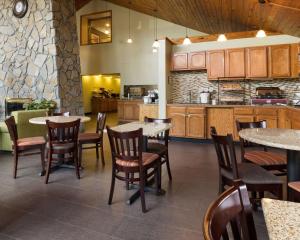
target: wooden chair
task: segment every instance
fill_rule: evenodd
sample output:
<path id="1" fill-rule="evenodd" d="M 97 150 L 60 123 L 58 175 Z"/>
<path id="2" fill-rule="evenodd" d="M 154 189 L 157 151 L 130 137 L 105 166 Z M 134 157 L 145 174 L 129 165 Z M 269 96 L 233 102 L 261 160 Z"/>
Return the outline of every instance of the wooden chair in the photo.
<path id="1" fill-rule="evenodd" d="M 31 155 L 40 154 L 41 157 L 42 175 L 45 173 L 45 148 L 46 142 L 44 138 L 45 137 L 36 137 L 22 138 L 18 138 L 17 126 L 16 125 L 15 118 L 12 116 L 5 120 L 10 136 L 12 142 L 12 146 L 14 158 L 14 162 L 13 177 L 16 178 L 17 176 L 18 161 L 20 156 L 27 156 Z"/>
<path id="2" fill-rule="evenodd" d="M 78 134 L 80 126 L 80 119 L 72 122 L 61 123 L 51 122 L 48 120 L 46 121 L 48 132 L 49 141 L 48 152 L 49 150 L 48 158 L 48 162 L 46 176 L 45 181 L 46 185 L 48 182 L 51 169 L 51 165 L 52 161 L 73 161 L 75 165 L 76 173 L 78 179 L 80 179 L 79 167 L 78 156 Z M 56 157 L 52 156 L 56 154 Z"/>
<path id="3" fill-rule="evenodd" d="M 219 167 L 219 193 L 223 193 L 225 184 L 229 186 L 233 185 L 233 181 L 237 179 L 241 179 L 246 185 L 249 191 L 256 193 L 262 193 L 266 191 L 272 192 L 278 199 L 282 199 L 282 193 L 283 183 L 281 179 L 266 170 L 255 164 L 251 163 L 243 162 L 239 164 L 237 162 L 233 139 L 232 135 L 223 136 L 217 135 L 216 129 L 213 126 L 211 129 L 211 134 L 215 147 L 217 155 Z M 257 200 L 255 196 L 253 200 Z"/>
<path id="4" fill-rule="evenodd" d="M 148 142 L 147 148 L 147 152 L 150 152 L 158 154 L 163 160 L 162 159 L 162 164 L 166 163 L 168 174 L 169 180 L 172 180 L 172 176 L 170 167 L 168 149 L 169 137 L 169 133 L 170 129 L 166 130 L 161 134 L 155 137 L 156 138 L 150 138 L 155 142 Z M 171 119 L 158 119 L 145 117 L 144 120 L 145 122 L 154 123 L 171 123 Z"/>
<path id="5" fill-rule="evenodd" d="M 70 112 L 55 112 L 54 111 L 53 116 L 68 116 L 66 117 L 70 116 Z"/>
<path id="6" fill-rule="evenodd" d="M 107 126 L 107 131 L 111 148 L 112 158 L 112 177 L 111 186 L 108 204 L 111 205 L 114 191 L 115 182 L 115 178 L 126 182 L 127 188 L 129 185 L 129 183 L 139 182 L 139 188 L 141 200 L 142 210 L 145 214 L 146 210 L 145 197 L 145 187 L 147 179 L 155 174 L 157 187 L 157 193 L 159 192 L 160 180 L 160 155 L 153 153 L 143 152 L 143 130 L 139 129 L 134 131 L 126 132 L 120 132 L 114 131 Z M 135 173 L 138 174 L 138 178 L 134 176 Z M 121 176 L 121 172 L 125 174 L 125 176 Z"/>
<path id="7" fill-rule="evenodd" d="M 268 170 L 276 170 L 281 172 L 275 175 L 286 175 L 287 159 L 285 155 L 268 151 L 266 147 L 263 147 L 240 138 L 241 148 L 241 153 L 242 161 L 246 161 L 254 163 Z M 267 126 L 266 121 L 248 122 L 242 122 L 236 121 L 236 124 L 238 132 L 243 129 L 254 128 L 266 128 Z M 253 149 L 251 150 L 246 150 L 247 149 Z"/>
<path id="8" fill-rule="evenodd" d="M 79 148 L 79 162 L 81 167 L 82 157 L 82 150 L 87 149 L 96 149 L 96 151 L 97 163 L 99 160 L 99 147 L 101 151 L 101 158 L 103 167 L 105 164 L 104 154 L 103 141 L 103 132 L 105 127 L 106 117 L 106 113 L 98 113 L 97 117 L 97 121 L 96 132 L 94 133 L 80 133 L 78 138 L 79 144 L 78 142 Z M 82 147 L 87 144 L 92 144 L 95 146 L 92 146 Z"/>
<path id="9" fill-rule="evenodd" d="M 206 212 L 204 219 L 203 226 L 203 234 L 205 240 L 212 240 L 229 239 L 228 228 L 230 225 L 232 234 L 232 239 L 237 240 L 243 239 L 246 240 L 257 240 L 257 237 L 252 213 L 247 190 L 246 186 L 239 181 L 236 181 L 234 185 L 220 195 L 210 206 Z"/>

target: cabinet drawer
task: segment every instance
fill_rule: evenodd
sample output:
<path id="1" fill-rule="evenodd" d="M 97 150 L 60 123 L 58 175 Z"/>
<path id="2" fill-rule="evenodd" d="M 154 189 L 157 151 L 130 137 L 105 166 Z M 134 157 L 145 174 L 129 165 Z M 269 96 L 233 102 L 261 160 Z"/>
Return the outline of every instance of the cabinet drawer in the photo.
<path id="1" fill-rule="evenodd" d="M 188 115 L 189 114 L 205 114 L 205 108 L 193 107 L 188 107 L 186 111 Z"/>
<path id="2" fill-rule="evenodd" d="M 278 110 L 273 108 L 256 108 L 255 110 L 255 114 L 259 115 L 270 116 L 277 116 L 277 114 Z"/>
<path id="3" fill-rule="evenodd" d="M 252 115 L 254 110 L 253 108 L 234 108 L 234 114 L 237 115 Z"/>
<path id="4" fill-rule="evenodd" d="M 186 107 L 181 107 L 169 106 L 171 107 L 167 107 L 167 110 L 168 114 L 178 113 L 185 114 L 186 112 Z"/>

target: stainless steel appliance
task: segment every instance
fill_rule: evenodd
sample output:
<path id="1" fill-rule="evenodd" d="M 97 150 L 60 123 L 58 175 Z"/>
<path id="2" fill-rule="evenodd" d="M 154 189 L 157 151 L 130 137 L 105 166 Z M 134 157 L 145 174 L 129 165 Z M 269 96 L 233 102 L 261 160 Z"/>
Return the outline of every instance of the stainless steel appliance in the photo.
<path id="1" fill-rule="evenodd" d="M 259 87 L 257 88 L 256 89 L 256 94 L 254 98 L 251 98 L 251 104 L 288 104 L 288 99 L 284 97 L 283 92 L 279 87 Z"/>

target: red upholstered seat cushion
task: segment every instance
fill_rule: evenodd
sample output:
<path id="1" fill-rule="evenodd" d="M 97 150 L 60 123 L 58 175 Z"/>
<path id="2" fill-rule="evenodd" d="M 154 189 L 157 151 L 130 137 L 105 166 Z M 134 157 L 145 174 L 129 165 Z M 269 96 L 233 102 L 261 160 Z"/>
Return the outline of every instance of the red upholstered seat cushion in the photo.
<path id="1" fill-rule="evenodd" d="M 261 151 L 249 151 L 245 153 L 244 158 L 249 161 L 261 166 L 279 165 L 283 165 L 287 164 L 287 160 L 286 156 L 283 155 L 278 153 Z"/>
<path id="2" fill-rule="evenodd" d="M 142 154 L 142 158 L 143 166 L 144 166 L 148 165 L 152 163 L 158 159 L 159 159 L 159 155 L 154 153 L 143 152 Z M 125 167 L 137 167 L 139 166 L 138 159 L 137 160 L 133 160 L 129 161 L 129 160 L 116 159 L 116 164 Z"/>
<path id="3" fill-rule="evenodd" d="M 45 137 L 29 137 L 31 138 L 26 138 L 18 139 L 17 143 L 19 147 L 28 147 L 37 145 L 41 145 L 46 144 L 46 142 L 44 138 Z"/>
<path id="4" fill-rule="evenodd" d="M 101 139 L 99 134 L 97 133 L 82 133 L 80 134 L 79 134 L 78 138 L 79 142 L 97 141 L 100 141 Z"/>
<path id="5" fill-rule="evenodd" d="M 297 182 L 289 182 L 288 185 L 290 188 L 298 192 L 300 192 L 300 182 L 299 181 Z"/>

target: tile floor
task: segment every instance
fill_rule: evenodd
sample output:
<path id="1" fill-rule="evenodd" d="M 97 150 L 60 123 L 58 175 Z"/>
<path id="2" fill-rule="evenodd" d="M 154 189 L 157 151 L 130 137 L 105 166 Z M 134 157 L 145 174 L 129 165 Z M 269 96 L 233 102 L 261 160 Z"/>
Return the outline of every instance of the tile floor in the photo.
<path id="1" fill-rule="evenodd" d="M 169 183 L 165 168 L 163 168 L 163 187 L 166 191 L 166 195 L 160 197 L 150 194 L 146 194 L 146 202 L 149 212 L 145 214 L 141 212 L 140 200 L 129 206 L 125 204 L 126 198 L 133 192 L 125 190 L 124 183 L 117 181 L 113 202 L 111 206 L 107 205 L 111 175 L 110 154 L 107 140 L 105 136 L 105 155 L 106 164 L 103 168 L 100 162 L 97 166 L 94 150 L 86 150 L 83 157 L 85 169 L 81 173 L 83 179 L 77 180 L 74 170 L 66 169 L 61 169 L 50 175 L 50 183 L 45 185 L 42 178 L 38 176 L 40 166 L 38 157 L 27 157 L 20 161 L 17 180 L 12 179 L 12 156 L 7 153 L 0 153 L 0 239 L 7 240 L 13 239 L 24 240 L 81 240 L 85 239 L 94 240 L 120 239 L 125 240 L 164 240 L 171 239 L 185 240 L 202 239 L 202 221 L 205 210 L 213 199 L 217 196 L 218 182 L 218 175 L 214 149 L 210 143 L 170 142 L 170 156 L 174 181 Z M 255 217 L 259 239 L 267 239 L 265 225 L 261 212 L 256 212 Z M 111 115 L 108 120 L 108 125 L 115 125 L 116 115 Z M 94 125 L 93 121 L 86 125 L 87 130 L 93 129 Z"/>

